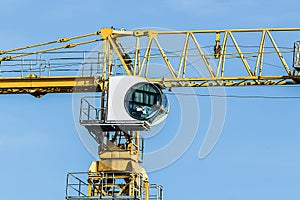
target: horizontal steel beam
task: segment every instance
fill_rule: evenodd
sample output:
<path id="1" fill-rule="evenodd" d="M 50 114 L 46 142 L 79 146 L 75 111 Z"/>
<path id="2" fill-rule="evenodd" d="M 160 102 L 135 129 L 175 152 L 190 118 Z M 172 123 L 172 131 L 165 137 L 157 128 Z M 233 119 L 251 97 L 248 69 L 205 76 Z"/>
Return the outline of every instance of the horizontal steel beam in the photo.
<path id="1" fill-rule="evenodd" d="M 43 96 L 44 94 L 51 93 L 61 93 L 84 92 L 97 92 L 101 91 L 98 81 L 96 77 L 90 77 L 62 76 L 58 76 L 54 77 L 18 78 L 0 78 L 0 94 L 31 94 L 37 97 Z"/>

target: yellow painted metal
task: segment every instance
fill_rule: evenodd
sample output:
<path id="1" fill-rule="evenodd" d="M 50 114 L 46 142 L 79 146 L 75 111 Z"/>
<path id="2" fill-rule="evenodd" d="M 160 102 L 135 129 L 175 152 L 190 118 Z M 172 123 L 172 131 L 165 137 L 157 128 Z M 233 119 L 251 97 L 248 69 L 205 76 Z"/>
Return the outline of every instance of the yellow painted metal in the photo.
<path id="1" fill-rule="evenodd" d="M 238 53 L 247 71 L 250 76 L 254 76 L 253 75 L 252 73 L 249 65 L 245 58 L 245 57 L 242 52 L 239 46 L 232 33 L 230 31 L 229 34 L 233 42 L 235 47 L 236 47 Z"/>
<path id="2" fill-rule="evenodd" d="M 225 32 L 222 46 L 222 53 L 220 57 L 219 56 L 217 71 L 216 73 L 218 77 L 220 70 L 221 67 L 221 77 L 224 77 L 225 66 L 226 54 L 226 49 L 228 34 L 228 32 Z"/>
<path id="3" fill-rule="evenodd" d="M 166 65 L 174 78 L 177 76 L 175 71 L 169 60 L 166 55 L 163 48 L 161 46 L 156 37 L 155 36 L 154 40 L 161 54 L 163 59 L 164 59 Z"/>
<path id="4" fill-rule="evenodd" d="M 112 35 L 113 31 L 111 28 L 104 28 L 100 30 L 100 33 L 103 39 L 107 39 L 108 37 Z"/>
<path id="5" fill-rule="evenodd" d="M 197 40 L 194 35 L 195 34 L 191 34 L 191 35 L 196 46 L 198 51 L 199 51 L 200 55 L 204 62 L 211 76 L 211 77 L 215 77 L 215 75 L 212 68 L 207 59 L 205 56 L 205 55 Z M 221 39 L 219 37 L 221 36 L 217 36 L 217 40 Z M 185 66 L 185 70 L 186 72 L 186 68 Z M 186 67 L 186 62 L 185 65 Z"/>
<path id="6" fill-rule="evenodd" d="M 266 31 L 262 31 L 262 35 L 259 48 L 258 54 L 255 67 L 254 74 L 256 77 L 257 71 L 259 68 L 258 76 L 261 76 L 262 74 L 262 67 L 263 63 L 264 49 L 265 44 L 264 40 L 265 42 Z"/>
<path id="7" fill-rule="evenodd" d="M 42 87 L 40 88 L 47 87 L 64 87 L 68 88 L 79 87 L 95 87 L 98 85 L 97 78 L 95 77 L 83 77 L 69 76 L 71 77 L 65 76 L 56 76 L 52 77 L 48 77 L 28 78 L 1 78 L 0 81 L 0 89 L 7 88 L 28 88 L 35 87 L 35 88 Z"/>
<path id="8" fill-rule="evenodd" d="M 80 77 L 72 76 L 74 77 L 62 76 L 55 77 L 50 77 L 16 78 L 0 78 L 0 94 L 23 94 L 27 93 L 35 96 L 40 97 L 39 95 L 43 95 L 49 93 L 61 93 L 84 92 L 100 92 L 101 88 L 100 83 L 96 77 Z"/>
<path id="9" fill-rule="evenodd" d="M 0 55 L 8 53 L 10 53 L 25 50 L 34 48 L 48 45 L 52 44 L 59 43 L 67 42 L 71 40 L 79 39 L 92 36 L 98 34 L 96 33 L 89 33 L 91 34 L 86 34 L 78 36 L 76 36 L 68 38 L 61 38 L 53 41 L 41 43 L 27 46 L 16 48 L 8 50 L 2 50 L 0 51 Z"/>
<path id="10" fill-rule="evenodd" d="M 300 28 L 255 28 L 257 29 L 253 28 L 255 29 L 227 29 L 229 30 L 223 29 L 203 30 L 191 30 L 173 31 L 157 31 L 157 34 L 166 34 L 170 35 L 175 34 L 186 34 L 187 32 L 192 33 L 217 33 L 234 32 L 239 33 L 250 32 L 254 32 L 271 31 L 282 31 L 280 32 L 289 31 L 300 31 Z"/>
<path id="11" fill-rule="evenodd" d="M 105 198 L 109 197 L 118 196 L 134 197 L 137 199 L 141 199 L 144 191 L 148 195 L 149 189 L 147 186 L 148 181 L 148 177 L 145 171 L 138 163 L 128 160 L 118 158 L 120 159 L 112 159 L 92 162 L 89 168 L 88 181 L 88 196 L 101 196 Z M 143 199 L 148 200 L 148 196 L 147 198 Z M 111 188 L 115 188 L 112 191 Z"/>
<path id="12" fill-rule="evenodd" d="M 151 81 L 160 83 L 166 87 L 201 87 L 224 86 L 262 85 L 271 84 L 298 84 L 300 79 L 299 73 L 292 73 L 293 69 L 288 66 L 283 54 L 292 51 L 280 50 L 272 34 L 274 32 L 300 32 L 300 28 L 274 28 L 252 29 L 212 30 L 165 31 L 147 30 L 135 30 L 131 31 L 117 30 L 109 28 L 104 28 L 96 32 L 79 36 L 62 38 L 48 42 L 7 50 L 0 51 L 3 56 L 0 60 L 2 64 L 20 58 L 41 53 L 51 52 L 68 48 L 77 48 L 82 45 L 103 42 L 103 61 L 99 64 L 103 67 L 100 76 L 82 77 L 82 81 L 75 80 L 81 76 L 55 76 L 31 78 L 7 77 L 0 77 L 0 94 L 9 94 L 32 93 L 32 91 L 40 91 L 41 93 L 70 92 L 74 92 L 73 86 L 78 85 L 78 91 L 89 92 L 95 88 L 100 88 L 105 89 L 104 83 L 108 78 L 116 73 L 113 66 L 116 62 L 116 58 L 124 70 L 127 75 L 135 75 L 148 78 Z M 162 40 L 159 36 L 167 36 L 170 35 L 181 35 L 185 37 L 178 59 L 178 63 L 173 63 L 170 61 L 173 55 L 168 55 L 161 44 Z M 261 34 L 259 44 L 259 48 L 257 52 L 242 52 L 239 42 L 235 38 L 235 33 L 243 34 L 254 33 Z M 267 76 L 263 76 L 264 72 L 264 55 L 273 53 L 281 62 L 281 67 L 285 69 L 285 73 Z M 149 77 L 149 70 L 153 69 L 149 60 L 161 58 L 166 68 L 170 73 L 172 77 L 167 77 L 155 78 Z M 199 75 L 195 76 L 189 73 L 188 60 L 190 56 L 202 60 L 210 76 Z M 210 54 L 205 53 L 196 38 L 199 34 L 215 34 L 214 53 Z M 127 52 L 120 46 L 122 42 L 120 39 L 125 37 L 133 37 L 136 42 L 132 51 L 133 55 L 131 64 L 126 63 L 124 56 Z M 232 67 L 227 64 L 227 59 L 239 59 L 243 66 L 237 69 L 241 72 L 244 68 L 249 76 L 243 75 L 226 75 L 227 70 Z M 274 52 L 267 52 L 265 49 L 266 38 L 269 38 L 274 49 Z M 48 48 L 47 46 L 56 44 L 65 43 L 80 39 L 86 39 L 88 40 L 75 42 L 60 46 Z M 228 52 L 228 37 L 232 42 L 237 52 Z M 143 38 L 146 38 L 148 42 L 143 53 L 141 53 L 140 45 Z M 207 57 L 214 57 L 217 66 L 214 70 Z M 198 53 L 189 53 L 189 45 L 195 45 Z M 255 59 L 255 66 L 251 67 L 247 58 Z M 159 54 L 152 55 L 154 47 L 158 49 Z M 91 37 L 99 37 L 100 34 L 101 38 L 92 39 L 87 39 Z M 19 52 L 22 50 L 32 50 L 28 52 Z M 10 55 L 4 55 L 12 52 L 17 53 Z M 102 82 L 96 81 L 101 76 Z M 44 47 L 45 49 L 34 49 Z"/>
<path id="13" fill-rule="evenodd" d="M 51 48 L 47 48 L 49 49 L 42 50 L 26 53 L 19 54 L 12 56 L 8 56 L 0 58 L 0 62 L 5 61 L 11 60 L 14 59 L 31 55 L 41 53 L 56 51 L 58 50 L 71 48 L 75 47 L 79 45 L 83 45 L 96 42 L 98 41 L 102 41 L 99 39 L 94 39 L 96 40 L 85 41 L 87 42 L 73 43 L 62 46 Z"/>
<path id="14" fill-rule="evenodd" d="M 148 81 L 159 84 L 163 87 L 203 87 L 226 86 L 274 85 L 300 84 L 300 78 L 299 73 L 292 73 L 293 69 L 289 67 L 281 51 L 271 33 L 293 31 L 300 32 L 300 28 L 278 28 L 256 29 L 210 30 L 168 31 L 144 30 L 138 30 L 128 31 L 105 28 L 96 32 L 79 36 L 62 38 L 53 41 L 7 50 L 0 51 L 0 63 L 10 62 L 25 57 L 42 53 L 56 52 L 62 50 L 99 42 L 103 42 L 103 51 L 101 55 L 102 61 L 97 64 L 102 66 L 101 70 L 89 76 L 78 75 L 38 76 L 29 70 L 29 75 L 20 77 L 0 76 L 0 94 L 21 94 L 25 93 L 40 97 L 45 94 L 50 93 L 95 92 L 101 92 L 102 103 L 100 107 L 105 108 L 105 101 L 107 97 L 107 89 L 109 85 L 109 77 L 117 75 L 116 68 L 122 68 L 125 75 L 146 77 Z M 101 195 L 106 196 L 120 195 L 130 196 L 141 195 L 144 190 L 145 200 L 149 200 L 149 185 L 147 173 L 140 165 L 141 150 L 139 141 L 140 137 L 139 132 L 132 131 L 127 132 L 109 131 L 99 133 L 98 138 L 103 146 L 99 145 L 99 156 L 102 161 L 96 161 L 90 164 L 88 182 L 88 196 L 95 196 Z M 270 75 L 264 75 L 264 55 L 272 53 L 264 51 L 267 36 L 270 40 L 274 49 L 274 54 L 279 60 L 284 71 L 280 74 Z M 178 63 L 171 63 L 172 55 L 168 55 L 167 51 L 161 44 L 161 36 L 180 35 L 185 38 L 178 55 Z M 244 34 L 249 33 L 256 33 L 261 34 L 258 52 L 243 52 L 240 45 L 235 36 L 236 33 Z M 163 66 L 171 73 L 165 77 L 150 77 L 149 72 L 152 68 L 150 60 L 158 58 L 162 60 Z M 212 44 L 214 52 L 207 55 L 197 40 L 198 34 L 212 34 L 216 37 Z M 189 57 L 197 58 L 204 63 L 203 69 L 209 73 L 197 75 L 189 72 L 188 61 Z M 246 69 L 247 75 L 227 75 L 227 69 L 233 68 L 225 62 L 231 58 L 239 59 L 242 63 L 238 72 Z M 130 37 L 135 43 L 130 52 L 123 48 L 121 38 Z M 198 53 L 190 53 L 189 46 L 192 42 Z M 117 187 L 119 191 L 115 194 L 110 193 L 107 188 Z M 145 50 L 141 53 L 141 39 L 146 39 Z M 236 51 L 231 52 L 228 46 L 230 38 Z M 247 58 L 255 58 L 255 66 L 251 67 Z M 218 64 L 215 68 L 210 64 L 208 57 L 213 59 Z M 97 38 L 83 41 L 72 41 L 91 37 Z M 124 137 L 124 143 L 116 143 L 120 137 Z M 152 55 L 154 47 L 158 54 Z M 100 118 L 105 119 L 104 110 Z M 198 71 L 202 66 L 196 66 Z M 130 59 L 129 54 L 135 55 Z M 68 43 L 63 46 L 59 43 Z M 114 180 L 122 180 L 122 183 Z M 15 71 L 12 66 L 11 72 Z M 49 46 L 55 44 L 59 46 Z"/>
<path id="15" fill-rule="evenodd" d="M 177 78 L 178 78 L 180 74 L 183 67 L 184 66 L 186 66 L 187 57 L 186 57 L 187 55 L 189 38 L 189 34 L 187 34 L 185 38 L 185 40 L 183 50 L 181 55 L 178 69 Z M 183 72 L 184 74 L 184 69 Z"/>
<path id="16" fill-rule="evenodd" d="M 273 45 L 276 50 L 277 53 L 285 69 L 289 76 L 290 74 L 291 76 L 291 72 L 283 56 L 282 55 L 282 54 L 279 49 L 275 41 L 270 32 L 271 31 L 267 31 L 267 33 L 269 37 L 270 38 Z"/>
<path id="17" fill-rule="evenodd" d="M 145 200 L 149 200 L 149 183 L 150 182 L 146 181 L 144 183 L 145 196 Z"/>
<path id="18" fill-rule="evenodd" d="M 108 39 L 110 43 L 110 44 L 117 55 L 119 59 L 122 64 L 122 65 L 126 71 L 128 75 L 132 75 L 131 69 L 130 68 L 126 62 L 125 63 L 124 55 L 121 54 L 123 53 L 121 53 L 119 48 L 117 46 L 116 42 L 110 37 L 108 37 Z"/>
<path id="19" fill-rule="evenodd" d="M 100 160 L 92 162 L 89 168 L 88 179 L 88 195 L 93 197 L 98 196 L 109 198 L 114 196 L 127 197 L 134 197 L 137 199 L 142 199 L 143 194 L 148 194 L 150 188 L 145 188 L 146 184 L 144 183 L 148 182 L 148 176 L 144 168 L 140 166 L 141 158 L 140 133 L 137 131 L 109 131 L 103 132 L 97 132 L 98 144 L 99 142 L 98 152 Z"/>
<path id="20" fill-rule="evenodd" d="M 142 60 L 141 69 L 139 69 L 139 76 L 141 76 L 142 71 L 144 68 L 145 65 L 145 70 L 144 77 L 147 77 L 148 74 L 149 64 L 151 52 L 152 43 L 153 39 L 154 38 L 150 37 L 149 38 L 146 50 Z"/>
<path id="21" fill-rule="evenodd" d="M 140 71 L 140 39 L 138 36 L 136 39 L 136 48 L 135 57 L 134 61 L 135 59 L 134 66 L 134 74 L 132 75 L 136 76 L 138 74 L 136 73 Z"/>

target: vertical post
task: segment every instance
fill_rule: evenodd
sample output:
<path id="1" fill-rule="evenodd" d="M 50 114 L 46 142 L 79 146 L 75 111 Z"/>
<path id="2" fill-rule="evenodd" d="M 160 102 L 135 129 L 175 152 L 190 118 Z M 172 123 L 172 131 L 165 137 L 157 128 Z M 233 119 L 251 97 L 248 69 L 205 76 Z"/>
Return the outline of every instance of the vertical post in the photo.
<path id="1" fill-rule="evenodd" d="M 79 185 L 78 192 L 78 196 L 81 196 L 81 180 L 79 180 Z"/>
<path id="2" fill-rule="evenodd" d="M 84 69 L 85 71 L 84 66 L 84 64 L 81 71 L 81 75 L 83 78 L 84 74 Z"/>
<path id="3" fill-rule="evenodd" d="M 104 40 L 103 43 L 103 64 L 102 77 L 103 81 L 106 77 L 106 72 L 108 63 L 107 60 L 108 57 L 107 52 L 107 40 Z"/>
<path id="4" fill-rule="evenodd" d="M 21 78 L 23 78 L 24 74 L 23 75 L 24 65 L 24 58 L 22 58 L 21 63 Z"/>
<path id="5" fill-rule="evenodd" d="M 97 72 L 96 70 L 96 75 L 100 77 L 100 68 L 101 56 L 101 52 L 97 52 L 97 70 L 96 68 Z M 104 64 L 103 67 L 104 69 Z"/>
<path id="6" fill-rule="evenodd" d="M 69 173 L 67 174 L 66 185 L 66 199 L 68 199 L 68 195 L 69 181 Z"/>
<path id="7" fill-rule="evenodd" d="M 225 31 L 224 36 L 221 52 L 222 52 L 220 57 L 218 61 L 218 65 L 216 73 L 216 76 L 219 77 L 219 76 L 222 77 L 224 76 L 225 65 L 226 53 L 226 49 L 228 34 L 228 32 L 226 32 Z M 221 68 L 221 74 L 219 73 L 220 71 Z"/>
<path id="8" fill-rule="evenodd" d="M 91 106 L 88 102 L 88 114 L 87 118 L 89 118 L 86 120 L 90 120 L 90 108 Z"/>
<path id="9" fill-rule="evenodd" d="M 145 196 L 145 200 L 149 200 L 149 183 L 150 182 L 146 181 L 144 183 Z"/>
<path id="10" fill-rule="evenodd" d="M 88 192 L 87 190 L 88 196 L 92 196 L 92 183 L 90 182 L 92 182 L 90 178 L 88 178 Z"/>
<path id="11" fill-rule="evenodd" d="M 102 90 L 101 95 L 101 106 L 100 110 L 101 112 L 101 116 L 100 120 L 105 121 L 106 117 L 106 113 L 105 102 L 106 98 L 105 100 L 105 90 Z M 106 83 L 103 83 L 103 87 L 105 87 L 104 84 Z"/>
<path id="12" fill-rule="evenodd" d="M 101 113 L 101 118 L 99 118 L 103 121 L 105 121 L 106 116 L 105 107 L 105 92 L 106 88 L 105 82 L 107 75 L 106 76 L 107 71 L 106 71 L 109 64 L 110 60 L 108 60 L 108 57 L 107 52 L 110 53 L 108 50 L 108 43 L 106 39 L 103 43 L 103 65 L 102 78 L 103 82 L 102 84 L 101 101 L 101 109 L 100 107 Z"/>
<path id="13" fill-rule="evenodd" d="M 42 63 L 41 65 L 42 61 L 42 56 L 40 53 L 39 60 L 39 77 L 43 76 L 42 75 Z M 38 62 L 37 63 L 38 65 Z"/>
<path id="14" fill-rule="evenodd" d="M 140 140 L 139 142 L 140 138 L 140 132 L 138 131 L 133 132 L 135 133 L 135 138 L 136 142 L 135 140 L 136 144 L 135 144 L 137 149 L 136 149 L 138 157 L 140 157 L 140 152 L 141 154 L 140 149 Z"/>
<path id="15" fill-rule="evenodd" d="M 188 46 L 189 40 L 189 33 L 187 33 L 185 39 L 183 50 L 181 54 L 180 61 L 179 60 L 179 65 L 177 74 L 177 78 L 179 78 L 181 71 L 182 67 L 186 68 L 184 67 L 186 67 L 187 53 Z M 184 72 L 186 71 L 184 70 L 183 70 Z"/>
<path id="16" fill-rule="evenodd" d="M 140 76 L 145 65 L 145 72 L 144 76 L 147 77 L 148 75 L 148 70 L 150 59 L 151 52 L 152 40 L 154 38 L 150 37 L 149 36 L 149 40 L 147 44 L 145 53 L 144 54 L 141 66 L 139 73 Z"/>
<path id="17" fill-rule="evenodd" d="M 162 186 L 159 187 L 160 193 L 160 200 L 163 200 L 163 190 Z"/>
<path id="18" fill-rule="evenodd" d="M 49 61 L 48 63 L 48 77 L 50 77 L 51 73 L 51 65 Z"/>
<path id="19" fill-rule="evenodd" d="M 30 65 L 29 74 L 31 74 L 32 70 L 32 61 L 30 59 Z"/>
<path id="20" fill-rule="evenodd" d="M 112 197 L 115 197 L 115 176 L 113 172 L 112 175 Z"/>
<path id="21" fill-rule="evenodd" d="M 111 44 L 107 42 L 107 46 L 108 50 L 107 49 L 108 53 L 108 75 L 109 77 L 113 75 L 112 65 L 113 61 L 113 50 Z"/>
<path id="22" fill-rule="evenodd" d="M 100 177 L 101 183 L 101 189 L 100 196 L 102 196 L 103 186 L 104 188 L 104 182 L 103 184 L 104 180 L 103 182 L 104 174 L 105 173 L 101 172 L 101 179 Z"/>
<path id="23" fill-rule="evenodd" d="M 140 37 L 136 37 L 136 46 L 135 53 L 134 68 L 133 75 L 135 75 L 139 72 L 140 68 Z"/>
<path id="24" fill-rule="evenodd" d="M 263 58 L 264 52 L 265 40 L 266 32 L 265 29 L 262 33 L 262 37 L 261 40 L 258 54 L 255 67 L 254 73 L 255 77 L 257 75 L 257 71 L 259 68 L 258 76 L 261 76 L 262 74 L 262 70 Z"/>

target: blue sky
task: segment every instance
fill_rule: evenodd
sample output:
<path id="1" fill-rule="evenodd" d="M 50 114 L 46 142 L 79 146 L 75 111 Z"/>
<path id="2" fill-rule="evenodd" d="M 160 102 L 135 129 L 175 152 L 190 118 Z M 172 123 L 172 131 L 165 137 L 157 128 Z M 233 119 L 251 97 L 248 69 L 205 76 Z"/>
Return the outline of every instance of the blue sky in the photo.
<path id="1" fill-rule="evenodd" d="M 300 154 L 299 115 L 300 109 L 299 100 L 239 99 L 227 99 L 225 124 L 220 140 L 209 156 L 202 160 L 198 158 L 199 149 L 209 123 L 210 113 L 210 98 L 199 97 L 201 119 L 198 133 L 191 146 L 182 157 L 170 166 L 149 174 L 151 182 L 162 184 L 165 190 L 165 199 L 267 199 L 299 199 L 300 195 Z M 2 0 L 0 10 L 1 23 L 0 40 L 0 49 L 6 49 L 39 42 L 96 31 L 101 28 L 113 26 L 119 28 L 133 29 L 139 27 L 162 27 L 176 30 L 189 29 L 216 29 L 272 27 L 300 27 L 298 16 L 298 1 L 288 0 L 281 2 L 251 0 L 253 1 L 239 1 L 235 0 L 225 1 L 170 0 L 152 1 L 98 1 L 56 0 L 44 2 L 33 0 L 24 1 L 18 0 Z M 4 95 L 0 97 L 0 156 L 1 160 L 0 175 L 1 180 L 0 187 L 1 200 L 13 197 L 35 200 L 42 199 L 65 199 L 65 174 L 70 171 L 85 171 L 94 159 L 85 149 L 81 143 L 76 130 L 72 112 L 72 96 L 67 94 L 55 95 L 51 94 L 37 100 L 29 95 Z M 226 94 L 247 95 L 299 96 L 300 87 L 244 87 L 226 89 Z M 146 141 L 146 149 L 152 150 L 163 145 L 172 139 L 172 134 L 160 134 Z M 171 117 L 176 118 L 177 111 L 175 107 Z M 197 88 L 198 93 L 204 91 Z"/>

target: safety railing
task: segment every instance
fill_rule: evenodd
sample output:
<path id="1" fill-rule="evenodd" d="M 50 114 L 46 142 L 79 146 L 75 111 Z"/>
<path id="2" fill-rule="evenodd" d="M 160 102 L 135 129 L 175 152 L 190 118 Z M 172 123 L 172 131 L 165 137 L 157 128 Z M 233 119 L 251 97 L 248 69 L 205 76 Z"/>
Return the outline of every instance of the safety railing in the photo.
<path id="1" fill-rule="evenodd" d="M 44 76 L 48 77 L 53 76 L 98 76 L 102 73 L 103 65 L 103 53 L 98 51 L 63 51 L 59 52 L 50 52 L 34 54 L 28 56 L 0 62 L 0 77 L 19 77 L 24 78 L 29 76 L 33 74 L 38 77 Z M 11 53 L 8 55 L 14 56 L 25 52 L 17 53 Z"/>
<path id="2" fill-rule="evenodd" d="M 163 200 L 163 187 L 161 185 L 155 184 L 151 184 L 149 187 L 149 200 Z"/>
<path id="3" fill-rule="evenodd" d="M 81 99 L 80 114 L 80 123 L 97 123 L 102 122 L 100 121 L 104 122 L 104 119 L 100 119 L 102 114 L 104 117 L 106 113 L 106 109 L 105 108 L 101 108 L 101 97 L 99 96 L 87 96 L 89 97 L 84 97 Z M 104 104 L 105 106 L 105 101 Z"/>
<path id="4" fill-rule="evenodd" d="M 134 176 L 132 172 L 94 172 L 96 173 L 88 172 L 78 172 L 74 173 L 67 173 L 66 190 L 66 200 L 80 200 L 103 199 L 112 199 L 117 200 L 126 199 L 144 200 L 145 198 L 143 191 L 142 174 L 134 174 Z M 128 182 L 129 178 L 134 178 L 134 184 Z M 129 195 L 128 192 L 129 188 L 133 191 L 132 195 Z M 157 199 L 152 197 L 148 200 L 155 200 Z M 150 189 L 153 189 L 152 185 Z M 156 200 L 161 200 L 160 198 Z"/>
<path id="5" fill-rule="evenodd" d="M 101 107 L 101 105 L 106 105 L 106 98 L 104 98 L 104 102 L 102 103 L 102 96 L 88 96 L 81 99 L 80 111 L 79 122 L 88 129 L 89 134 L 101 145 L 101 149 L 99 146 L 99 150 L 108 152 L 113 151 L 128 151 L 128 147 L 124 144 L 127 144 L 127 139 L 126 134 L 130 135 L 132 141 L 134 141 L 131 147 L 133 152 L 139 151 L 140 153 L 139 161 L 142 162 L 144 158 L 144 138 L 141 136 L 138 137 L 139 142 L 137 142 L 133 132 L 129 133 L 126 130 L 126 133 L 122 134 L 122 130 L 118 130 L 119 133 L 118 140 L 114 140 L 113 144 L 110 140 L 104 140 L 101 136 L 101 132 L 109 131 L 111 129 L 106 129 L 111 125 L 106 119 L 106 107 Z M 120 147 L 116 150 L 115 147 Z M 115 124 L 110 126 L 116 126 Z M 114 148 L 109 147 L 113 146 Z"/>
<path id="6" fill-rule="evenodd" d="M 76 173 L 69 173 L 67 174 L 66 191 L 66 199 L 70 199 L 87 198 L 88 196 L 88 185 L 87 181 L 83 181 L 83 180 L 87 180 L 87 173 L 83 172 L 78 172 Z"/>
<path id="7" fill-rule="evenodd" d="M 100 172 L 95 173 L 87 172 L 77 172 L 73 173 L 67 173 L 66 190 L 66 200 L 82 200 L 105 199 L 113 199 L 115 200 L 120 199 L 125 199 L 146 200 L 145 191 L 141 193 L 142 189 L 142 183 L 140 182 L 142 179 L 142 175 L 136 174 L 137 182 L 139 186 L 136 185 L 134 189 L 136 191 L 134 196 L 127 196 L 117 195 L 127 183 L 124 180 L 124 173 L 126 174 L 126 172 Z M 151 184 L 149 187 L 149 200 L 163 200 L 163 186 L 156 184 Z M 89 183 L 93 191 L 94 189 L 93 195 L 88 195 L 88 189 L 89 185 L 88 181 L 89 177 L 91 180 L 96 177 L 98 181 L 95 183 Z M 129 175 L 132 172 L 128 172 Z"/>

